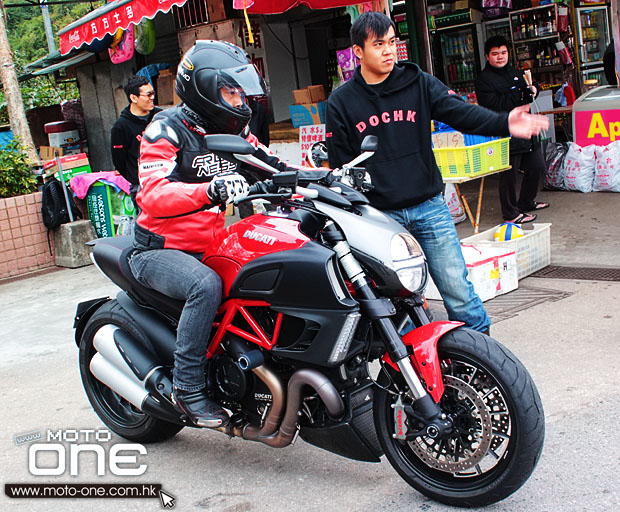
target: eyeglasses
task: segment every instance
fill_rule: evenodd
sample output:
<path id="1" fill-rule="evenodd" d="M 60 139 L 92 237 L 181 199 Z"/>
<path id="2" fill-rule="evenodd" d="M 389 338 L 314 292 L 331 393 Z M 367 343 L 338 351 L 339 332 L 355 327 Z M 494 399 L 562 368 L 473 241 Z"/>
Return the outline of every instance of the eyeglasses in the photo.
<path id="1" fill-rule="evenodd" d="M 139 94 L 139 96 L 144 96 L 148 98 L 153 98 L 155 95 L 155 91 L 150 91 L 144 94 Z"/>

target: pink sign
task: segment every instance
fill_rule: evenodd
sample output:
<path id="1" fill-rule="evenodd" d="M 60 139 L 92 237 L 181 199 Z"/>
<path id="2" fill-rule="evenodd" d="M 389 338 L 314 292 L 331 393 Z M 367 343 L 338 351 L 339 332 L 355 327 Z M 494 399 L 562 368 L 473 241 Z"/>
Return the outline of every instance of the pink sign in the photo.
<path id="1" fill-rule="evenodd" d="M 611 109 L 613 110 L 591 111 L 577 111 L 573 113 L 575 121 L 575 141 L 579 146 L 584 147 L 593 144 L 603 146 L 620 139 L 620 109 Z"/>

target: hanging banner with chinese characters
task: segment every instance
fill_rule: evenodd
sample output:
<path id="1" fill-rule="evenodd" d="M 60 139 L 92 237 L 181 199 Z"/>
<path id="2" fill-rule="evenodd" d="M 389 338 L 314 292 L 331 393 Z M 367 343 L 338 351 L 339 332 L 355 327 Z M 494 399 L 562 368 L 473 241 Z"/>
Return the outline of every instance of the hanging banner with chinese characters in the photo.
<path id="1" fill-rule="evenodd" d="M 312 145 L 318 142 L 325 142 L 325 124 L 317 124 L 315 125 L 304 125 L 299 127 L 301 156 L 301 165 L 308 165 L 307 158 L 308 152 Z"/>
<path id="2" fill-rule="evenodd" d="M 66 55 L 72 50 L 91 43 L 96 40 L 100 40 L 108 34 L 113 35 L 119 29 L 125 30 L 132 24 L 138 24 L 144 18 L 153 19 L 158 12 L 167 12 L 174 6 L 182 6 L 188 0 L 114 0 L 98 8 L 62 29 L 58 33 L 60 41 L 60 51 L 62 55 Z"/>
<path id="3" fill-rule="evenodd" d="M 263 43 L 263 34 L 261 22 L 257 19 L 250 20 L 253 36 L 253 41 L 251 44 L 247 26 L 242 20 L 235 20 L 236 30 L 236 44 L 247 52 L 250 59 L 264 79 L 268 89 L 270 84 L 266 61 L 265 51 Z"/>

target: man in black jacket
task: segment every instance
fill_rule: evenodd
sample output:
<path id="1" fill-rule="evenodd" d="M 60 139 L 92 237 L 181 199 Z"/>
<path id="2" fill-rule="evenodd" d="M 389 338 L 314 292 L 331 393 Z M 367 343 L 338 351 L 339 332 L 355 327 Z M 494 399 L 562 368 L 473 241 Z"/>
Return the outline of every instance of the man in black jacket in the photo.
<path id="1" fill-rule="evenodd" d="M 113 126 L 111 132 L 111 147 L 112 159 L 116 170 L 131 183 L 130 193 L 137 212 L 136 195 L 139 187 L 138 174 L 138 161 L 140 144 L 143 132 L 156 113 L 162 110 L 154 106 L 154 99 L 155 93 L 152 86 L 147 78 L 142 76 L 131 76 L 124 87 L 129 103 Z"/>
<path id="2" fill-rule="evenodd" d="M 615 54 L 614 41 L 612 40 L 606 49 L 604 55 L 603 59 L 604 71 L 608 85 L 618 85 L 618 78 L 616 73 L 615 60 Z"/>
<path id="3" fill-rule="evenodd" d="M 541 179 L 545 171 L 545 163 L 542 147 L 537 137 L 529 139 L 512 139 L 510 145 L 510 169 L 501 173 L 499 185 L 499 195 L 503 218 L 517 224 L 534 221 L 537 215 L 529 212 L 549 207 L 549 204 L 535 201 Z M 479 105 L 500 112 L 510 112 L 513 108 L 531 103 L 537 94 L 536 87 L 527 83 L 522 72 L 517 70 L 509 64 L 508 42 L 502 36 L 493 36 L 485 44 L 485 53 L 488 63 L 476 80 L 476 94 Z M 524 169 L 519 195 L 517 197 L 517 171 Z"/>
<path id="4" fill-rule="evenodd" d="M 391 19 L 381 13 L 369 12 L 359 17 L 350 29 L 354 54 L 361 60 L 351 80 L 334 91 L 329 98 L 326 116 L 326 135 L 330 168 L 338 167 L 359 155 L 361 142 L 366 135 L 377 135 L 380 148 L 366 164 L 366 171 L 370 174 L 374 188 L 368 195 L 371 204 L 396 219 L 419 241 L 426 255 L 431 276 L 442 296 L 450 319 L 462 321 L 470 328 L 484 332 L 489 330 L 490 321 L 478 296 L 467 278 L 467 271 L 456 229 L 442 195 L 443 181 L 431 148 L 431 119 L 437 119 L 465 132 L 487 135 L 509 135 L 529 137 L 548 124 L 546 117 L 528 115 L 526 107 L 507 113 L 499 114 L 465 102 L 441 82 L 412 63 L 396 63 L 395 27 Z"/>

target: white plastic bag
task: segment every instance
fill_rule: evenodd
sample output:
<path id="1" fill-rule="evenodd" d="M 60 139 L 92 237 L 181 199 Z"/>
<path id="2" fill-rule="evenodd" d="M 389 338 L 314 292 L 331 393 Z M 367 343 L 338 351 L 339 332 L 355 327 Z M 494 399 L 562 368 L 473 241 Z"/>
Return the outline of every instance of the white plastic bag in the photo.
<path id="1" fill-rule="evenodd" d="M 564 184 L 566 189 L 571 191 L 592 192 L 595 173 L 595 155 L 596 145 L 591 145 L 583 147 L 571 142 L 568 151 L 564 160 Z"/>
<path id="2" fill-rule="evenodd" d="M 595 175 L 593 187 L 593 191 L 601 191 L 620 192 L 620 139 L 605 146 L 596 146 L 595 171 Z"/>
<path id="3" fill-rule="evenodd" d="M 453 220 L 455 224 L 462 222 L 467 218 L 457 194 L 455 186 L 451 183 L 447 183 L 445 187 L 445 194 L 444 192 L 445 201 L 450 211 Z"/>

